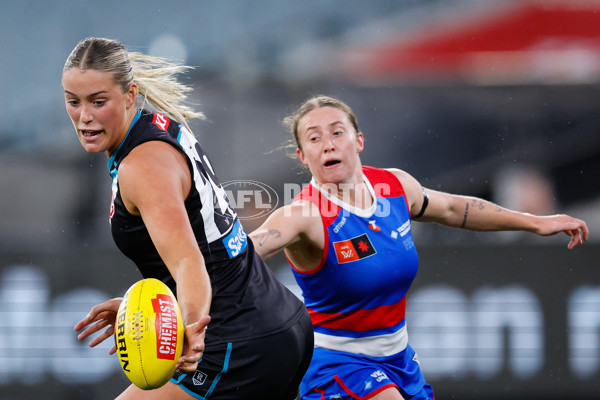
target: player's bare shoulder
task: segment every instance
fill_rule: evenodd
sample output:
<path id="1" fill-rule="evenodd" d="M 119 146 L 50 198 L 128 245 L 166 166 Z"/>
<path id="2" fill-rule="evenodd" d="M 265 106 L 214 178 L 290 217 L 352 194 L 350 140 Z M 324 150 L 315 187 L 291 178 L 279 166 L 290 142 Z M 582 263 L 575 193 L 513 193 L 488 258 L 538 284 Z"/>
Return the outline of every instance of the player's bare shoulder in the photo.
<path id="1" fill-rule="evenodd" d="M 388 168 L 386 170 L 392 173 L 400 182 L 406 194 L 409 203 L 412 209 L 414 204 L 422 204 L 423 200 L 423 188 L 419 182 L 410 174 L 403 170 L 395 168 Z"/>
<path id="2" fill-rule="evenodd" d="M 286 207 L 290 216 L 294 218 L 303 219 L 320 219 L 320 213 L 318 208 L 315 204 L 308 200 L 300 199 L 293 202 Z"/>
<path id="3" fill-rule="evenodd" d="M 311 241 L 318 240 L 322 234 L 323 226 L 321 215 L 317 206 L 313 203 L 307 200 L 300 199 L 280 209 L 280 216 L 281 220 L 284 224 L 284 229 L 293 232 L 297 239 L 293 242 L 307 240 Z"/>
<path id="4" fill-rule="evenodd" d="M 314 225 L 320 226 L 322 236 L 322 223 L 317 208 L 312 203 L 302 200 L 298 200 L 288 205 L 281 207 L 271 214 L 263 224 L 249 235 L 252 240 L 259 255 L 265 259 L 290 246 L 302 246 L 304 242 L 308 242 L 319 239 L 314 236 L 319 235 L 319 231 L 314 228 Z"/>
<path id="5" fill-rule="evenodd" d="M 404 183 L 410 180 L 414 180 L 414 178 L 407 172 L 403 170 L 396 168 L 384 168 L 389 172 L 391 172 L 404 186 Z"/>

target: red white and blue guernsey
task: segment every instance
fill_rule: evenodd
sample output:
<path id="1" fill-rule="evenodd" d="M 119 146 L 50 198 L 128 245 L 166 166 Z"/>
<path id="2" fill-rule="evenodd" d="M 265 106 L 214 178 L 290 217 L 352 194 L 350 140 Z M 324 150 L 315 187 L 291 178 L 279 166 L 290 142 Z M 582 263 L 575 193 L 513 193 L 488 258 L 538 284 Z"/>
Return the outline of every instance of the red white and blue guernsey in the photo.
<path id="1" fill-rule="evenodd" d="M 302 290 L 305 303 L 313 321 L 315 338 L 315 351 L 312 362 L 301 386 L 301 398 L 306 399 L 349 399 L 368 398 L 390 387 L 397 387 L 405 399 L 433 399 L 432 390 L 422 376 L 414 350 L 409 346 L 405 319 L 406 295 L 418 270 L 418 255 L 412 238 L 410 212 L 404 189 L 398 179 L 390 171 L 364 166 L 363 171 L 364 181 L 374 201 L 369 209 L 356 208 L 331 195 L 319 186 L 314 179 L 303 190 L 295 200 L 309 200 L 319 209 L 324 227 L 325 246 L 321 262 L 315 269 L 305 272 L 292 267 L 296 280 Z"/>

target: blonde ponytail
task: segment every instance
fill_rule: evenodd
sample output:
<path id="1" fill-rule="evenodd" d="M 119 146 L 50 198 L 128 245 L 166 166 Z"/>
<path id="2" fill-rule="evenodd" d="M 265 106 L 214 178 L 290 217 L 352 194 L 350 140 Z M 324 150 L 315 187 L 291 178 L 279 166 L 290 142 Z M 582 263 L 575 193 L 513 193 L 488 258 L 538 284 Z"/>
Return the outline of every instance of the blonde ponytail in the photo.
<path id="1" fill-rule="evenodd" d="M 176 79 L 177 75 L 193 68 L 192 67 L 179 65 L 170 62 L 162 58 L 150 56 L 135 52 L 129 52 L 128 54 L 133 72 L 133 82 L 137 85 L 140 95 L 144 98 L 139 106 L 146 107 L 148 103 L 150 108 L 163 114 L 172 119 L 187 125 L 187 120 L 193 118 L 205 119 L 204 114 L 196 111 L 185 103 L 188 94 L 193 89 L 183 84 Z"/>

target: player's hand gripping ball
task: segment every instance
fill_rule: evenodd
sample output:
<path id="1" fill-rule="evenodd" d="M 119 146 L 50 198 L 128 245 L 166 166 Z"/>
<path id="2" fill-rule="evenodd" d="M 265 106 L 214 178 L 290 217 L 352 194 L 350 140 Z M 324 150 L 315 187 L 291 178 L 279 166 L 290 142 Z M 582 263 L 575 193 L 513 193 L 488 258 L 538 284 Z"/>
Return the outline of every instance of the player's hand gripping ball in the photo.
<path id="1" fill-rule="evenodd" d="M 182 354 L 184 339 L 184 328 L 181 313 L 175 297 L 169 288 L 162 282 L 156 279 L 151 278 L 140 280 L 130 287 L 124 296 L 118 311 L 115 333 L 117 352 L 121 367 L 131 382 L 140 388 L 146 390 L 154 389 L 162 386 L 171 378 L 175 371 L 178 360 Z"/>

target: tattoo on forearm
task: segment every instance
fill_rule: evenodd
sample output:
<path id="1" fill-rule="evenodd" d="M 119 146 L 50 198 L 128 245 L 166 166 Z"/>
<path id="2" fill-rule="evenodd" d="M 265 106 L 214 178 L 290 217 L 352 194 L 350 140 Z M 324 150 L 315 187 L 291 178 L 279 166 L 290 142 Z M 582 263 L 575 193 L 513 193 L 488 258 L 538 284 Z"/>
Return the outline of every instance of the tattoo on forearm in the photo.
<path id="1" fill-rule="evenodd" d="M 261 247 L 271 238 L 277 238 L 281 237 L 281 232 L 277 230 L 271 229 L 267 231 L 259 234 L 253 235 L 252 236 L 253 239 L 256 239 L 255 242 L 259 247 Z"/>
<path id="2" fill-rule="evenodd" d="M 477 207 L 479 210 L 483 210 L 485 207 L 484 201 L 476 199 L 473 199 L 472 202 L 473 207 Z"/>
<path id="3" fill-rule="evenodd" d="M 463 220 L 461 227 L 462 228 L 464 228 L 466 225 L 467 220 L 469 211 L 469 203 L 467 202 L 465 206 L 465 210 Z"/>
<path id="4" fill-rule="evenodd" d="M 471 206 L 471 210 L 476 209 L 482 211 L 489 205 L 496 208 L 493 211 L 497 213 L 502 213 L 502 208 L 492 203 L 489 203 L 483 200 L 474 198 L 469 204 L 468 200 L 465 204 L 465 208 L 463 220 L 461 228 L 465 228 L 466 226 L 469 213 L 469 206 Z"/>

